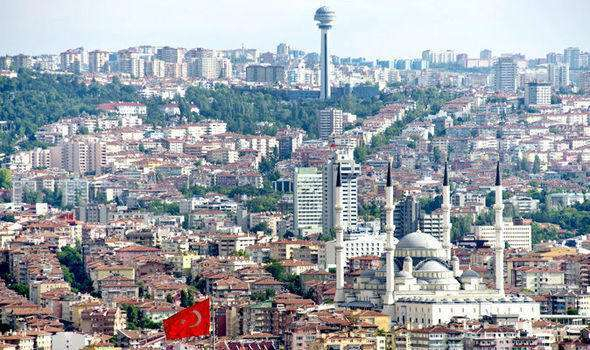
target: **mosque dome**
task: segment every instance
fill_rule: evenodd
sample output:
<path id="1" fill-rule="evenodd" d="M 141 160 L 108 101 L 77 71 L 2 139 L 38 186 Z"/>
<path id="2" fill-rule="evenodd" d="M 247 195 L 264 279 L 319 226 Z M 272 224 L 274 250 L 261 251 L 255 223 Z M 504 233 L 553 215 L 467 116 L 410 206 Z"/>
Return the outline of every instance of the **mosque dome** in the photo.
<path id="1" fill-rule="evenodd" d="M 440 241 L 439 241 L 433 236 L 419 230 L 417 231 L 406 235 L 400 239 L 395 249 L 395 257 L 404 257 L 408 256 L 413 257 L 438 257 L 443 258 L 445 255 L 444 249 Z"/>
<path id="2" fill-rule="evenodd" d="M 427 261 L 418 268 L 417 271 L 424 272 L 448 272 L 449 270 L 448 268 L 439 262 L 434 260 L 431 260 Z"/>
<path id="3" fill-rule="evenodd" d="M 474 278 L 480 278 L 480 275 L 476 272 L 470 269 L 467 270 L 462 273 L 461 278 L 469 279 Z"/>

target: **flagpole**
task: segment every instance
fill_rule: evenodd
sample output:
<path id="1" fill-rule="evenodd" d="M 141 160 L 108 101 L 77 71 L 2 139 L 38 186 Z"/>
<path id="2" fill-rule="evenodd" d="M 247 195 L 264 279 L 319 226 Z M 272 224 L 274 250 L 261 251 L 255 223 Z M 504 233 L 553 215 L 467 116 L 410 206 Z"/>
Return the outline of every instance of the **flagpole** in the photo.
<path id="1" fill-rule="evenodd" d="M 212 341 L 212 350 L 215 350 L 216 348 L 216 331 L 215 324 L 216 320 L 215 309 L 214 305 L 213 298 L 214 297 L 210 296 L 210 304 L 212 317 L 212 321 L 211 323 L 212 325 L 211 330 L 212 328 L 212 333 L 211 337 Z"/>

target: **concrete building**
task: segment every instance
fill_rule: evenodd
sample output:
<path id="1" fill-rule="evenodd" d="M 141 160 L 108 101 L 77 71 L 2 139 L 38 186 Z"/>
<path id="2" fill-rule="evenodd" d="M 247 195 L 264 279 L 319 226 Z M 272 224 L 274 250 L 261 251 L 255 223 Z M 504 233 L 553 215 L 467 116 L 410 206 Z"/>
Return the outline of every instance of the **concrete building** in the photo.
<path id="1" fill-rule="evenodd" d="M 394 209 L 394 215 L 395 237 L 400 238 L 412 232 L 415 232 L 418 228 L 418 222 L 420 211 L 420 205 L 415 196 L 405 196 L 404 198 L 396 203 Z"/>
<path id="2" fill-rule="evenodd" d="M 421 231 L 434 237 L 440 241 L 443 242 L 443 214 L 441 210 L 438 210 L 431 213 L 432 214 L 421 213 L 419 219 L 419 227 Z"/>
<path id="3" fill-rule="evenodd" d="M 108 71 L 109 53 L 106 51 L 96 50 L 88 53 L 89 63 L 89 72 L 94 73 L 104 73 Z"/>
<path id="4" fill-rule="evenodd" d="M 246 67 L 246 80 L 250 82 L 256 82 L 260 83 L 273 84 L 282 83 L 286 81 L 286 75 L 285 70 L 283 66 L 273 65 L 250 65 Z"/>
<path id="5" fill-rule="evenodd" d="M 526 85 L 525 92 L 525 104 L 527 107 L 542 106 L 547 106 L 551 105 L 551 84 L 547 83 L 531 82 Z"/>
<path id="6" fill-rule="evenodd" d="M 564 63 L 568 64 L 571 69 L 576 69 L 580 68 L 580 49 L 576 47 L 571 47 L 564 49 L 564 53 L 563 57 L 564 59 Z"/>
<path id="7" fill-rule="evenodd" d="M 294 176 L 294 228 L 297 233 L 303 236 L 313 233 L 318 233 L 322 231 L 323 197 L 323 177 L 322 172 L 315 168 L 296 168 Z"/>
<path id="8" fill-rule="evenodd" d="M 359 164 L 356 164 L 354 160 L 348 157 L 337 154 L 335 159 L 331 161 L 324 167 L 323 176 L 323 229 L 324 233 L 328 233 L 335 224 L 335 203 L 336 201 L 334 188 L 336 181 L 336 176 L 339 166 L 341 173 L 341 185 L 342 213 L 341 217 L 343 230 L 356 227 L 358 218 L 358 188 L 357 179 L 360 175 L 361 169 Z"/>
<path id="9" fill-rule="evenodd" d="M 512 94 L 516 93 L 517 87 L 517 81 L 518 77 L 517 70 L 517 65 L 513 58 L 509 57 L 500 57 L 494 66 L 493 73 L 494 71 L 494 83 L 495 91 L 500 92 Z"/>
<path id="10" fill-rule="evenodd" d="M 531 238 L 532 232 L 531 225 L 515 225 L 510 222 L 505 223 L 503 228 L 505 241 L 510 248 L 515 248 L 524 249 L 530 251 L 532 248 Z M 494 226 L 474 226 L 474 233 L 476 238 L 487 241 L 491 247 L 495 247 L 495 231 Z"/>
<path id="11" fill-rule="evenodd" d="M 351 239 L 343 240 L 343 246 L 344 264 L 347 264 L 348 259 L 361 256 L 381 256 L 385 251 L 386 235 L 360 234 L 355 236 Z M 334 267 L 336 263 L 335 252 L 336 241 L 331 241 L 326 243 L 326 268 Z"/>
<path id="12" fill-rule="evenodd" d="M 318 121 L 319 137 L 322 139 L 328 139 L 332 135 L 341 135 L 343 131 L 343 110 L 333 108 L 329 108 L 318 111 Z"/>
<path id="13" fill-rule="evenodd" d="M 570 73 L 569 66 L 565 64 L 560 64 L 557 63 L 553 64 L 548 64 L 548 81 L 554 89 L 558 90 L 561 88 L 567 87 L 570 83 Z"/>
<path id="14" fill-rule="evenodd" d="M 506 202 L 511 204 L 515 211 L 520 214 L 536 212 L 538 210 L 540 202 L 538 199 L 534 199 L 528 196 L 513 196 Z"/>
<path id="15" fill-rule="evenodd" d="M 172 63 L 180 63 L 184 62 L 185 49 L 181 48 L 175 48 L 166 46 L 157 50 L 157 57 L 165 62 Z"/>

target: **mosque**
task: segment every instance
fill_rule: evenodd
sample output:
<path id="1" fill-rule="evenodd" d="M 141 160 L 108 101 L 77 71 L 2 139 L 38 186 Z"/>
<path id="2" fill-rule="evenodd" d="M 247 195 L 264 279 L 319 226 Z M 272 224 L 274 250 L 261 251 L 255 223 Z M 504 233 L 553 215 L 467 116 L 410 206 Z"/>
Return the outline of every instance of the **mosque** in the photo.
<path id="1" fill-rule="evenodd" d="M 524 321 L 528 321 L 540 318 L 540 304 L 527 297 L 506 295 L 504 291 L 504 255 L 502 186 L 499 162 L 496 169 L 495 190 L 495 227 L 496 237 L 494 266 L 495 278 L 495 288 L 489 288 L 478 273 L 472 270 L 461 271 L 458 258 L 451 253 L 450 190 L 447 164 L 445 164 L 442 193 L 443 227 L 443 237 L 442 242 L 430 235 L 419 231 L 408 234 L 398 240 L 394 237 L 393 212 L 394 208 L 391 163 L 388 167 L 385 190 L 386 200 L 385 210 L 386 216 L 386 227 L 385 267 L 379 270 L 367 270 L 354 279 L 353 283 L 345 288 L 344 279 L 343 230 L 339 223 L 342 206 L 340 202 L 340 170 L 338 170 L 335 188 L 335 202 L 336 264 L 336 291 L 335 302 L 342 306 L 380 309 L 399 324 L 422 326 L 445 324 L 455 316 L 461 316 L 470 319 L 479 319 L 485 316 L 515 318 Z"/>

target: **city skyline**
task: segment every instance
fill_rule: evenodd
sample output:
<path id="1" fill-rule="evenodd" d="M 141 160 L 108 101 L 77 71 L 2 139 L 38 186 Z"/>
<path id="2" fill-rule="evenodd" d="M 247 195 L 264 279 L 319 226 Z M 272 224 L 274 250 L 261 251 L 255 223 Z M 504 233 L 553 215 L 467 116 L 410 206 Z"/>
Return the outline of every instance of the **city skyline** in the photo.
<path id="1" fill-rule="evenodd" d="M 83 46 L 89 50 L 96 49 L 116 50 L 131 46 L 146 44 L 159 46 L 204 47 L 215 49 L 237 48 L 242 46 L 273 51 L 278 43 L 285 42 L 298 49 L 320 52 L 312 14 L 318 6 L 329 5 L 337 14 L 332 36 L 332 54 L 339 56 L 364 56 L 369 58 L 418 57 L 423 49 L 453 49 L 476 57 L 481 49 L 489 48 L 497 55 L 511 52 L 524 54 L 530 57 L 542 57 L 547 52 L 560 51 L 569 46 L 590 47 L 590 38 L 584 35 L 589 25 L 583 21 L 583 13 L 590 11 L 590 3 L 570 0 L 558 4 L 544 0 L 511 2 L 504 0 L 488 3 L 474 3 L 462 0 L 447 1 L 444 8 L 432 0 L 418 2 L 400 1 L 391 4 L 382 0 L 372 1 L 370 6 L 350 1 L 301 1 L 287 6 L 289 13 L 285 12 L 285 1 L 253 1 L 246 6 L 230 0 L 223 0 L 214 8 L 207 7 L 207 12 L 199 10 L 204 7 L 202 2 L 175 1 L 166 3 L 129 1 L 119 4 L 111 0 L 96 3 L 82 1 L 74 5 L 62 0 L 55 1 L 50 4 L 27 0 L 5 4 L 0 26 L 1 31 L 14 34 L 0 38 L 3 54 L 32 54 L 55 53 L 74 47 Z M 170 11 L 170 7 L 187 9 L 184 11 Z M 41 20 L 32 14 L 44 14 Z"/>

